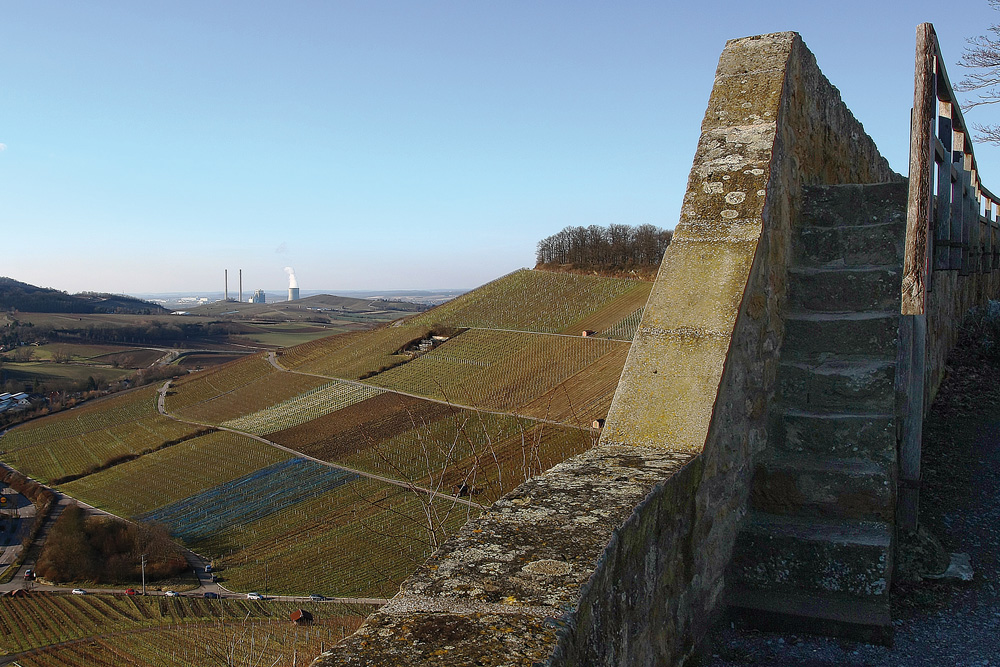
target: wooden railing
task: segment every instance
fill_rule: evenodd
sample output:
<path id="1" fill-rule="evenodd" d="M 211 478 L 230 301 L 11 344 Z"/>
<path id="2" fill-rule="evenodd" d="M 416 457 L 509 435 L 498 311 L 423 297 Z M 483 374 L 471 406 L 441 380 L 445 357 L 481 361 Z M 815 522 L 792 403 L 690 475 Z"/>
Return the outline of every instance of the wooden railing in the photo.
<path id="1" fill-rule="evenodd" d="M 929 22 L 917 27 L 914 105 L 911 114 L 909 185 L 897 372 L 897 422 L 899 427 L 898 526 L 913 529 L 917 528 L 921 447 L 927 361 L 927 294 L 933 289 L 935 272 L 956 270 L 961 277 L 1000 269 L 1000 227 L 995 216 L 999 199 L 982 185 L 969 132 L 949 79 L 935 31 Z"/>
<path id="2" fill-rule="evenodd" d="M 982 185 L 970 135 L 948 76 L 935 31 L 929 22 L 918 26 L 914 104 L 911 120 L 910 178 L 901 312 L 905 315 L 922 315 L 926 308 L 926 293 L 933 288 L 933 271 L 956 270 L 962 275 L 1000 269 L 1000 226 L 995 215 L 1000 200 Z"/>

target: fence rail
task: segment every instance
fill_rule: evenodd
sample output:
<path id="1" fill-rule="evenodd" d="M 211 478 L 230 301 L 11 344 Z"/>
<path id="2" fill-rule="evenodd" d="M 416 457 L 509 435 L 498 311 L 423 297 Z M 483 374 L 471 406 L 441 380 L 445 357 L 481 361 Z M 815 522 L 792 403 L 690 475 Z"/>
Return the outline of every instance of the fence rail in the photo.
<path id="1" fill-rule="evenodd" d="M 1000 224 L 996 215 L 1000 199 L 982 185 L 969 131 L 949 79 L 936 34 L 931 24 L 925 23 L 918 26 L 914 102 L 911 123 L 910 176 L 903 286 L 902 315 L 919 315 L 925 313 L 927 292 L 933 288 L 933 271 L 956 270 L 963 275 L 1000 269 Z"/>
<path id="2" fill-rule="evenodd" d="M 911 118 L 909 181 L 896 384 L 899 451 L 898 500 L 898 527 L 913 529 L 917 528 L 920 479 L 921 442 L 927 378 L 927 294 L 933 289 L 935 272 L 952 271 L 964 276 L 1000 270 L 1000 227 L 996 217 L 998 198 L 982 185 L 969 131 L 949 79 L 935 31 L 929 22 L 917 27 L 914 103 Z"/>

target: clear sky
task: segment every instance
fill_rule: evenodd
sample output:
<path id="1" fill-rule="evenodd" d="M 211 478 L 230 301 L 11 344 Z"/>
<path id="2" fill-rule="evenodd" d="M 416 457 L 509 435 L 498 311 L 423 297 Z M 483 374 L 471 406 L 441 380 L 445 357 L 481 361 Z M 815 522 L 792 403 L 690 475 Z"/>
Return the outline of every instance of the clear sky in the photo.
<path id="1" fill-rule="evenodd" d="M 151 292 L 221 290 L 223 269 L 243 269 L 245 291 L 286 286 L 284 266 L 293 266 L 302 289 L 470 288 L 533 262 L 536 242 L 568 225 L 651 223 L 674 227 L 719 54 L 728 38 L 785 30 L 797 30 L 896 171 L 906 173 L 915 27 L 924 20 L 935 23 L 954 82 L 964 40 L 1000 20 L 985 0 L 697 1 L 520 0 L 270 1 L 2 0 L 0 15 L 0 275 L 69 291 Z M 1000 152 L 978 146 L 977 155 L 986 186 L 1000 190 Z M 1000 108 L 984 108 L 968 119 L 996 120 Z"/>

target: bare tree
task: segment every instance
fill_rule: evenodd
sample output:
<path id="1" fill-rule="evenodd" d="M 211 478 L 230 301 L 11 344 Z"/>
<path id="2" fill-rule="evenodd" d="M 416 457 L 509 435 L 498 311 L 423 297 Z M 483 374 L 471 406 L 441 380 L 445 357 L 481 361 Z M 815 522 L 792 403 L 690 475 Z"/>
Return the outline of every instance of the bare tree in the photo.
<path id="1" fill-rule="evenodd" d="M 977 93 L 974 97 L 966 98 L 965 108 L 970 109 L 978 106 L 1000 102 L 1000 24 L 994 24 L 988 28 L 988 34 L 967 39 L 967 45 L 958 65 L 969 70 L 965 77 L 954 87 L 955 91 L 963 93 Z M 973 123 L 972 127 L 977 132 L 976 139 L 1000 146 L 1000 125 Z M 987 0 L 993 9 L 1000 10 L 1000 0 Z"/>

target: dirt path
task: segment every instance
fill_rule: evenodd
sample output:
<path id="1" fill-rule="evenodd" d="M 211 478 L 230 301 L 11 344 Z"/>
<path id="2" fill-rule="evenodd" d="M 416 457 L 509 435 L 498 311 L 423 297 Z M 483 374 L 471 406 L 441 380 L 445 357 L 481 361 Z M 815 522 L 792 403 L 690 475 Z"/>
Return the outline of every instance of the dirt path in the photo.
<path id="1" fill-rule="evenodd" d="M 364 388 L 373 388 L 390 393 L 448 406 L 454 408 L 485 414 L 491 414 L 501 416 L 512 416 L 511 412 L 497 411 L 465 405 L 448 400 L 442 400 L 421 395 L 369 384 L 353 380 L 348 380 L 331 376 L 307 372 L 286 368 L 278 362 L 274 351 L 269 351 L 267 357 L 269 363 L 277 370 L 290 373 L 353 385 Z M 579 426 L 555 420 L 525 415 L 515 415 L 523 419 L 595 433 L 599 433 L 599 430 L 591 427 Z"/>
<path id="2" fill-rule="evenodd" d="M 232 428 L 184 419 L 168 412 L 165 407 L 165 397 L 170 385 L 169 380 L 159 389 L 158 410 L 162 415 L 179 422 L 206 428 L 212 428 L 233 433 L 247 437 L 272 447 L 286 452 L 296 457 L 305 459 L 321 465 L 403 488 L 424 496 L 432 496 L 440 499 L 478 509 L 484 509 L 484 505 L 453 495 L 446 494 L 392 478 L 379 475 L 329 462 L 303 453 L 252 433 Z"/>
<path id="3" fill-rule="evenodd" d="M 744 631 L 726 625 L 714 635 L 712 667 L 733 667 L 746 665 L 916 667 L 1000 665 L 1000 352 L 987 359 L 967 340 L 950 356 L 948 373 L 924 426 L 920 507 L 920 523 L 939 539 L 947 552 L 968 553 L 975 576 L 969 583 L 927 580 L 895 583 L 893 598 L 894 646 L 889 648 L 842 640 L 798 635 Z"/>

